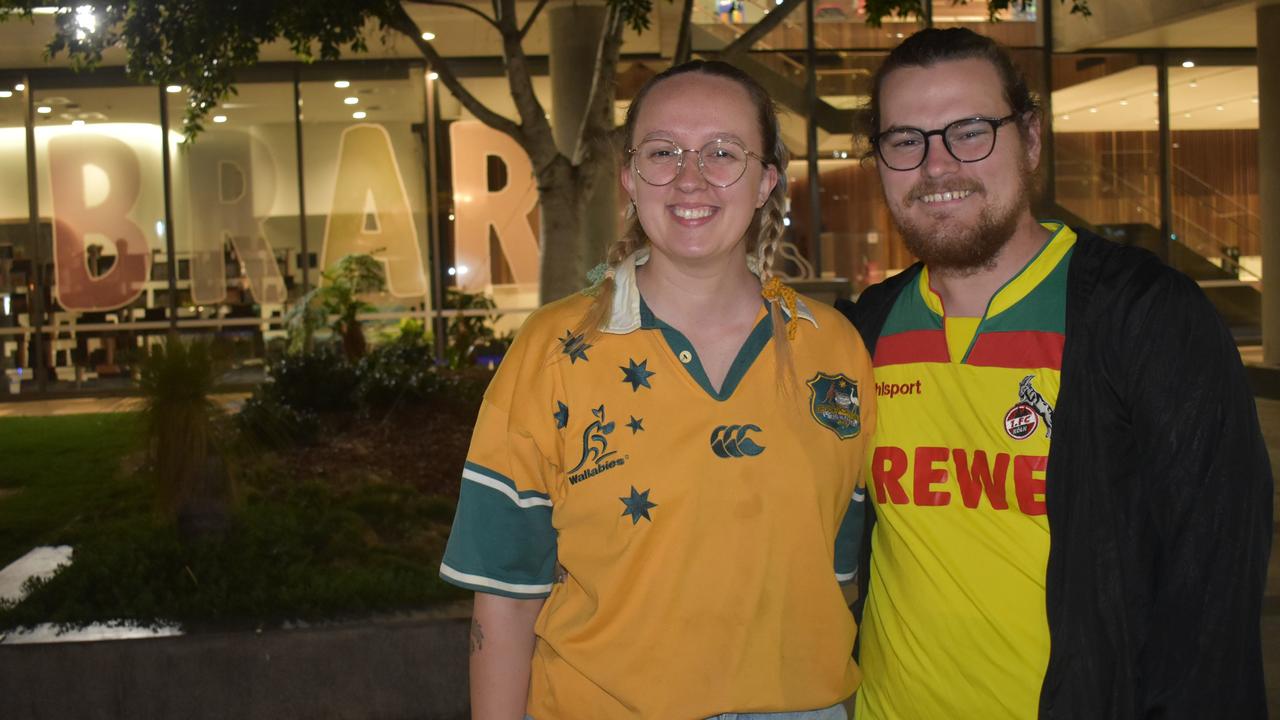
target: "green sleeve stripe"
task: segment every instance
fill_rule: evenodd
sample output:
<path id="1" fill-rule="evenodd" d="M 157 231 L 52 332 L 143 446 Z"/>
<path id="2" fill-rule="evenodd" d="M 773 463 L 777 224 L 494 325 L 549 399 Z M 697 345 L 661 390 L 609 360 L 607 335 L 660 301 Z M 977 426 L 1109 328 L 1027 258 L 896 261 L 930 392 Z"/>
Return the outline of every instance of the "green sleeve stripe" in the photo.
<path id="1" fill-rule="evenodd" d="M 443 558 L 441 576 L 446 580 L 474 590 L 502 593 L 537 592 L 554 581 L 557 552 L 557 534 L 552 522 L 552 508 L 547 506 L 521 507 L 513 503 L 508 495 L 496 491 L 490 486 L 476 482 L 463 482 L 455 517 Z"/>
<path id="2" fill-rule="evenodd" d="M 857 576 L 859 556 L 865 517 L 866 490 L 858 487 L 854 492 L 845 515 L 837 532 L 834 551 L 835 558 L 834 569 L 837 580 L 843 583 L 851 581 Z"/>
<path id="3" fill-rule="evenodd" d="M 487 592 L 511 597 L 530 598 L 546 597 L 552 589 L 552 584 L 521 584 L 504 582 L 496 579 L 461 572 L 452 568 L 443 562 L 439 571 L 441 576 L 448 581 L 456 585 L 479 592 Z"/>
<path id="4" fill-rule="evenodd" d="M 497 490 L 505 495 L 518 506 L 524 508 L 543 506 L 551 507 L 552 503 L 548 495 L 534 491 L 518 491 L 513 481 L 503 475 L 483 466 L 468 461 L 464 466 L 463 479 Z"/>

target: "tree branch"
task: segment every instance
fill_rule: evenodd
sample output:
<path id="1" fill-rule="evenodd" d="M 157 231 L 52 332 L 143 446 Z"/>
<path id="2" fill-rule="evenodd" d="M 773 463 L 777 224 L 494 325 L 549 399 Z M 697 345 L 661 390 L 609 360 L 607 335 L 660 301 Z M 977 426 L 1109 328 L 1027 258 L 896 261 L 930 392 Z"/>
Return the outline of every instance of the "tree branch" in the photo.
<path id="1" fill-rule="evenodd" d="M 623 14 L 616 4 L 611 3 L 608 7 L 596 60 L 596 70 L 573 157 L 574 166 L 586 171 L 583 178 L 588 189 L 595 180 L 591 173 L 599 166 L 591 160 L 598 153 L 609 151 L 612 132 L 614 128 L 614 103 L 616 99 L 617 73 L 625 25 Z"/>
<path id="2" fill-rule="evenodd" d="M 544 7 L 548 4 L 549 0 L 538 0 L 538 1 L 523 25 L 519 32 L 521 40 L 526 36 L 533 24 Z"/>
<path id="3" fill-rule="evenodd" d="M 517 23 L 514 0 L 493 0 L 498 8 L 497 18 L 502 38 L 504 62 L 510 92 L 520 118 L 521 144 L 530 157 L 536 174 L 540 176 L 560 154 L 545 110 L 537 98 L 532 81 L 532 71 L 522 45 L 522 40 Z"/>
<path id="4" fill-rule="evenodd" d="M 685 0 L 682 10 L 680 22 L 678 28 L 678 39 L 672 65 L 679 65 L 691 59 L 692 51 L 691 20 L 694 0 Z"/>
<path id="5" fill-rule="evenodd" d="M 479 17 L 494 29 L 498 29 L 498 26 L 494 19 L 475 8 L 466 4 L 441 0 L 401 0 L 410 4 L 434 6 L 455 8 L 469 12 Z"/>
<path id="6" fill-rule="evenodd" d="M 420 29 L 401 4 L 396 4 L 388 21 L 389 26 L 407 36 L 415 45 L 428 61 L 432 69 L 437 72 L 441 81 L 469 112 L 490 127 L 510 136 L 519 143 L 523 143 L 524 139 L 520 127 L 515 123 L 489 109 L 464 87 L 448 63 L 434 48 L 430 43 L 422 39 Z"/>
<path id="7" fill-rule="evenodd" d="M 805 0 L 785 0 L 780 4 L 776 6 L 758 22 L 720 51 L 721 57 L 729 57 L 746 52 L 757 42 L 783 22 L 786 17 L 794 10 L 803 4 Z"/>

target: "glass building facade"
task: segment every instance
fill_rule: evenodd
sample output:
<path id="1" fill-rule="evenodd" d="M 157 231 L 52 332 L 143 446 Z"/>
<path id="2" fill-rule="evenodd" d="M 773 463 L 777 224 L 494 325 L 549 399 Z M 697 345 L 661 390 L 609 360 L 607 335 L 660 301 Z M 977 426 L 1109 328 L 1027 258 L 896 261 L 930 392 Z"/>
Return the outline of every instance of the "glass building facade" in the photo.
<path id="1" fill-rule="evenodd" d="M 129 389 L 139 354 L 171 332 L 217 338 L 229 347 L 243 381 L 253 382 L 272 347 L 284 341 L 283 316 L 339 257 L 368 252 L 386 261 L 387 285 L 368 320 L 375 326 L 413 317 L 430 322 L 448 311 L 437 299 L 443 286 L 489 295 L 511 329 L 538 303 L 537 196 L 528 159 L 513 141 L 468 116 L 418 58 L 309 64 L 266 62 L 239 76 L 236 94 L 212 112 L 196 142 L 184 142 L 180 127 L 188 102 L 183 87 L 137 86 L 112 66 L 86 74 L 38 65 L 0 70 L 0 302 L 0 401 L 18 396 Z M 1253 50 L 1112 49 L 1064 54 L 1045 44 L 1046 21 L 1034 4 L 989 23 L 985 2 L 933 2 L 925 19 L 886 18 L 880 27 L 868 26 L 859 0 L 816 0 L 790 14 L 740 61 L 776 98 L 793 160 L 789 169 L 791 273 L 860 288 L 912 263 L 885 208 L 876 169 L 850 131 L 853 111 L 867 101 L 871 76 L 889 49 L 922 26 L 965 26 L 1007 44 L 1047 111 L 1039 212 L 1154 248 L 1213 281 L 1255 286 L 1260 280 L 1257 77 Z M 694 53 L 714 54 L 775 8 L 774 0 L 698 0 L 693 9 Z M 625 57 L 619 71 L 619 108 L 641 83 L 670 61 L 648 46 Z M 464 82 L 499 108 L 505 86 L 499 62 L 467 57 Z M 665 14 L 655 26 L 660 48 L 674 47 L 675 24 Z M 545 72 L 534 85 L 545 98 Z"/>

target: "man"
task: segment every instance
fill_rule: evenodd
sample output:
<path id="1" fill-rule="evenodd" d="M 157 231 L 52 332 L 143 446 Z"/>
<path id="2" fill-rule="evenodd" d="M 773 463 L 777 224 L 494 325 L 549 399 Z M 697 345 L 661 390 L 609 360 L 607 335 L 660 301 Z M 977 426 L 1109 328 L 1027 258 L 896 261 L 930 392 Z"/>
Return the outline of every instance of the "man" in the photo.
<path id="1" fill-rule="evenodd" d="M 1038 223 L 1029 211 L 1042 134 L 1037 106 L 1006 53 L 986 38 L 964 29 L 930 30 L 915 34 L 889 55 L 876 77 L 866 121 L 887 204 L 908 248 L 921 262 L 842 307 L 859 328 L 874 359 L 881 417 L 868 474 L 875 514 L 862 580 L 868 584 L 861 634 L 862 687 L 857 700 L 857 720 L 955 718 L 1265 718 L 1259 618 L 1272 526 L 1272 480 L 1251 394 L 1232 338 L 1195 284 L 1145 251 L 1117 245 L 1059 223 Z"/>

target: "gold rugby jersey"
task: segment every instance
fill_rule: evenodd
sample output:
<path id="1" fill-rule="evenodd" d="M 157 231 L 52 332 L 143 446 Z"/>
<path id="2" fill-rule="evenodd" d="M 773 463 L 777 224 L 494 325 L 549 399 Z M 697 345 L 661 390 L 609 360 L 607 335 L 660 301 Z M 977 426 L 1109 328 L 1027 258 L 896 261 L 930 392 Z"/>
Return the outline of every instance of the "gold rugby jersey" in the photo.
<path id="1" fill-rule="evenodd" d="M 877 343 L 874 359 L 879 412 L 876 444 L 868 459 L 868 482 L 878 519 L 873 531 L 868 600 L 863 618 L 861 658 L 865 678 L 856 703 L 858 720 L 940 720 L 956 718 L 1035 718 L 1049 650 L 1044 587 L 1050 534 L 1045 513 L 1045 471 L 1059 386 L 1065 323 L 1067 269 L 1075 235 L 1065 224 L 1045 224 L 1053 235 L 1042 251 L 994 295 L 981 319 L 946 319 L 940 298 L 930 288 L 927 270 L 897 298 Z"/>
<path id="2" fill-rule="evenodd" d="M 767 304 L 719 390 L 710 385 L 691 343 L 647 309 L 634 285 L 634 264 L 647 258 L 642 252 L 619 267 L 614 308 L 607 331 L 588 342 L 572 333 L 592 299 L 579 295 L 549 305 L 531 316 L 499 368 L 481 408 L 464 473 L 457 515 L 441 569 L 444 579 L 479 592 L 547 600 L 537 621 L 528 714 L 539 720 L 608 720 L 614 718 L 702 718 L 721 713 L 805 710 L 829 706 L 851 695 L 860 680 L 851 652 L 856 630 L 837 580 L 853 580 L 863 517 L 861 482 L 863 450 L 876 422 L 870 361 L 855 330 L 832 308 L 800 302 L 792 350 L 797 379 L 789 395 L 779 387 Z"/>

